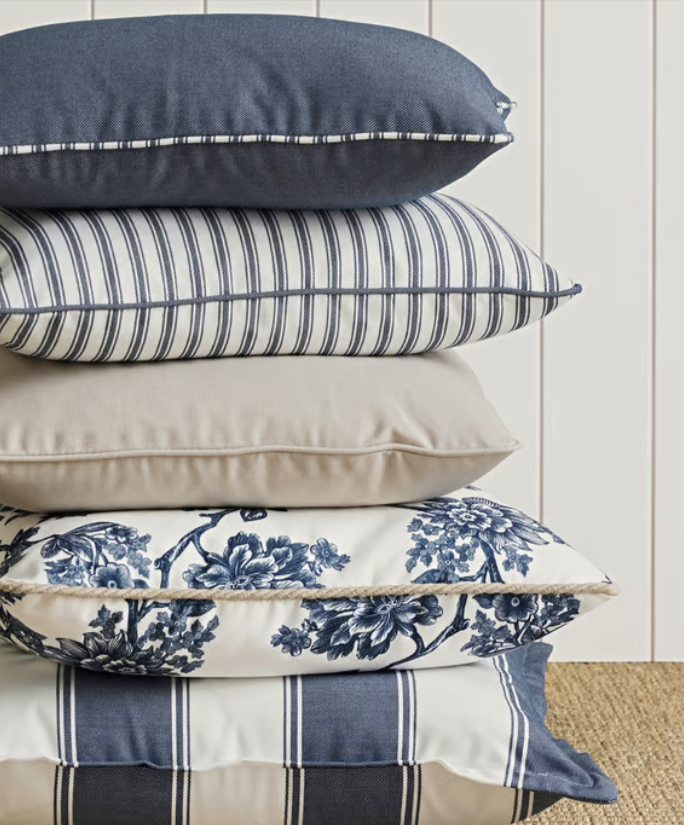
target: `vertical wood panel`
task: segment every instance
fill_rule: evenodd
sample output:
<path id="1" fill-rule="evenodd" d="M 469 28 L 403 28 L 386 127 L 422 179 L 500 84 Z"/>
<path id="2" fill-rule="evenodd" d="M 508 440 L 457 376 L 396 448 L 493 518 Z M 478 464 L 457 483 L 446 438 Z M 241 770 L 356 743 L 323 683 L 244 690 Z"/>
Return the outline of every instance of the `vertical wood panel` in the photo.
<path id="1" fill-rule="evenodd" d="M 684 555 L 681 529 L 684 455 L 684 342 L 681 309 L 684 304 L 684 278 L 682 274 L 681 240 L 682 224 L 682 193 L 684 189 L 684 157 L 680 139 L 684 131 L 684 117 L 679 100 L 681 93 L 681 78 L 684 73 L 684 4 L 678 0 L 658 0 L 656 8 L 656 196 L 655 203 L 656 279 L 655 446 L 655 659 L 684 661 L 684 625 L 681 615 L 681 584 L 684 579 Z"/>
<path id="2" fill-rule="evenodd" d="M 433 0 L 433 35 L 459 50 L 483 69 L 498 88 L 519 103 L 507 120 L 508 127 L 515 135 L 515 142 L 487 160 L 466 177 L 447 187 L 446 191 L 485 210 L 538 252 L 540 240 L 541 4 L 540 0 L 458 0 Z M 511 430 L 524 443 L 525 447 L 481 480 L 482 487 L 535 516 L 539 516 L 539 491 L 540 325 L 535 325 L 502 338 L 474 344 L 461 350 L 483 383 L 487 395 Z"/>
<path id="3" fill-rule="evenodd" d="M 204 0 L 93 0 L 94 6 L 94 19 L 117 18 L 140 16 L 151 16 L 175 14 L 202 14 L 204 9 Z"/>
<path id="4" fill-rule="evenodd" d="M 585 293 L 547 322 L 544 334 L 543 411 L 544 421 L 543 516 L 547 525 L 561 534 L 624 586 L 622 597 L 554 637 L 559 657 L 580 660 L 629 660 L 650 658 L 651 485 L 651 402 L 652 14 L 651 0 L 576 2 L 572 0 L 547 0 L 545 8 L 544 246 L 547 260 L 585 286 Z"/>
<path id="5" fill-rule="evenodd" d="M 384 0 L 320 0 L 320 16 L 341 19 L 350 21 L 392 26 L 398 28 L 402 28 L 427 34 L 428 30 L 429 4 L 428 0 L 392 0 L 388 3 Z"/>
<path id="6" fill-rule="evenodd" d="M 0 0 L 0 34 L 6 33 L 26 28 L 50 24 L 90 19 L 91 13 L 91 7 L 90 0 Z"/>
<path id="7" fill-rule="evenodd" d="M 684 575 L 679 526 L 684 409 L 684 357 L 679 310 L 684 298 L 678 243 L 684 175 L 684 155 L 679 144 L 684 125 L 679 99 L 684 23 L 684 0 L 657 0 L 655 285 L 652 273 L 652 0 L 592 0 L 431 0 L 334 0 L 320 0 L 320 15 L 395 26 L 432 34 L 463 52 L 485 70 L 497 86 L 520 103 L 507 122 L 517 141 L 446 190 L 485 209 L 561 270 L 585 285 L 585 293 L 540 326 L 467 348 L 465 354 L 510 428 L 527 446 L 481 482 L 483 486 L 544 520 L 624 586 L 620 599 L 555 636 L 556 658 L 609 660 L 684 659 L 678 587 Z M 38 25 L 99 17 L 202 12 L 203 0 L 61 0 L 0 0 L 0 33 Z M 316 14 L 317 0 L 206 0 L 207 11 Z M 655 651 L 651 651 L 651 516 L 655 534 Z M 652 340 L 655 344 L 655 421 L 651 422 Z M 541 35 L 545 52 L 544 101 L 541 97 Z M 652 459 L 655 463 L 655 498 L 651 514 Z M 655 455 L 651 454 L 651 427 L 655 424 Z"/>
<path id="8" fill-rule="evenodd" d="M 316 0 L 207 0 L 207 13 L 255 13 L 278 14 L 290 14 L 306 16 L 316 15 Z"/>

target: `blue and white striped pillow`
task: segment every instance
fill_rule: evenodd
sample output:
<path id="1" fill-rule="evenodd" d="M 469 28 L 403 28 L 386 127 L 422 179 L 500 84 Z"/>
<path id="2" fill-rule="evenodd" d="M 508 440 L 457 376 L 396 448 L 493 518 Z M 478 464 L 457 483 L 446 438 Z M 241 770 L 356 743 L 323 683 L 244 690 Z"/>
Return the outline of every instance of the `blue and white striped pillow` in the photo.
<path id="1" fill-rule="evenodd" d="M 434 195 L 394 207 L 332 211 L 287 211 L 224 209 L 151 209 L 48 212 L 0 209 L 0 343 L 15 352 L 48 359 L 79 361 L 141 361 L 244 355 L 309 354 L 334 355 L 395 355 L 447 348 L 514 331 L 545 316 L 582 289 L 566 279 L 482 211 L 444 195 Z"/>
<path id="2" fill-rule="evenodd" d="M 615 801 L 616 789 L 590 757 L 553 738 L 545 725 L 544 677 L 550 646 L 540 644 L 465 668 L 244 680 L 139 679 L 78 671 L 27 657 L 0 643 L 0 825 L 92 825 L 109 822 L 130 825 L 365 825 L 507 825 L 546 808 L 562 797 L 603 804 Z"/>

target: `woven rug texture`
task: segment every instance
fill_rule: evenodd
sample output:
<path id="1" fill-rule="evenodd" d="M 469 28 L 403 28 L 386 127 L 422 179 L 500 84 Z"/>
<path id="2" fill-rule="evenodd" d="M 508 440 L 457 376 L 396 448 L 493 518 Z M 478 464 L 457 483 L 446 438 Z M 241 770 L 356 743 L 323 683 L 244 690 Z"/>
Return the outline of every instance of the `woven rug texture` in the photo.
<path id="1" fill-rule="evenodd" d="M 623 825 L 684 825 L 684 663 L 555 663 L 550 665 L 547 681 L 549 710 L 547 722 L 554 735 L 568 740 L 577 750 L 588 752 L 617 785 L 620 800 L 615 806 L 597 806 L 563 800 L 544 813 L 525 821 L 535 825 L 599 825 L 607 822 Z"/>

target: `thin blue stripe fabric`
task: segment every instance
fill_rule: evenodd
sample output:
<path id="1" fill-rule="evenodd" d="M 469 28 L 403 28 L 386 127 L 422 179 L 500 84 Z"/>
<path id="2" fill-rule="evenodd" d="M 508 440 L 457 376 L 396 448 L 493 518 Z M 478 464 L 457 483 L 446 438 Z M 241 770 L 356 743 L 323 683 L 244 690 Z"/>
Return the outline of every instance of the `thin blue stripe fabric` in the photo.
<path id="1" fill-rule="evenodd" d="M 433 195 L 394 207 L 329 211 L 297 211 L 233 209 L 146 209 L 81 211 L 36 211 L 0 209 L 0 344 L 26 355 L 61 360 L 106 362 L 281 354 L 358 355 L 397 355 L 452 347 L 513 331 L 542 318 L 580 291 L 482 211 L 445 195 Z"/>

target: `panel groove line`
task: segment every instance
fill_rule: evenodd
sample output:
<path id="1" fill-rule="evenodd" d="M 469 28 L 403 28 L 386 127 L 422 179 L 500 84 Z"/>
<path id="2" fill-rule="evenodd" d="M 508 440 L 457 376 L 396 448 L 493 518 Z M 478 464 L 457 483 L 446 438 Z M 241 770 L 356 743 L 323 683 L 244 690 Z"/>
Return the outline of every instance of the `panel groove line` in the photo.
<path id="1" fill-rule="evenodd" d="M 320 16 L 350 21 L 392 26 L 418 32 L 425 34 L 429 34 L 429 0 L 392 0 L 388 3 L 383 0 L 320 0 Z"/>
<path id="2" fill-rule="evenodd" d="M 0 33 L 51 23 L 149 14 L 262 12 L 326 16 L 407 28 L 443 39 L 475 61 L 519 106 L 508 121 L 517 141 L 446 191 L 487 211 L 564 273 L 585 285 L 585 294 L 549 320 L 511 335 L 468 347 L 464 353 L 509 427 L 527 446 L 483 480 L 482 484 L 563 534 L 623 585 L 623 595 L 612 605 L 554 637 L 558 658 L 574 660 L 684 660 L 678 583 L 684 575 L 684 556 L 679 549 L 681 468 L 684 463 L 684 393 L 680 390 L 684 364 L 680 313 L 684 292 L 678 244 L 684 164 L 678 138 L 684 127 L 682 110 L 676 104 L 684 61 L 680 44 L 684 26 L 683 0 L 593 0 L 349 0 L 0 0 Z M 596 136 L 617 135 L 611 142 Z"/>
<path id="3" fill-rule="evenodd" d="M 27 28 L 51 24 L 87 20 L 91 19 L 91 6 L 92 0 L 0 0 L 0 35 Z"/>
<path id="4" fill-rule="evenodd" d="M 203 14 L 205 10 L 204 0 L 92 0 L 93 6 L 93 19 L 118 18 L 148 16 L 156 16 L 172 14 Z"/>
<path id="5" fill-rule="evenodd" d="M 546 50 L 544 37 L 546 0 L 541 0 L 540 7 L 540 53 L 539 96 L 540 100 L 538 172 L 539 176 L 539 212 L 538 216 L 539 226 L 539 254 L 544 260 L 545 252 L 545 227 L 544 223 L 545 207 L 545 173 L 545 83 Z M 539 347 L 538 351 L 539 369 L 538 418 L 539 423 L 537 447 L 538 453 L 538 519 L 543 525 L 545 517 L 544 486 L 544 414 L 545 328 L 542 318 L 539 331 Z"/>
<path id="6" fill-rule="evenodd" d="M 506 124 L 516 137 L 514 143 L 445 189 L 449 194 L 474 204 L 486 211 L 536 251 L 540 250 L 541 190 L 540 138 L 541 122 L 541 0 L 433 0 L 433 23 L 435 36 L 457 49 L 484 69 L 495 85 L 519 103 Z M 523 442 L 524 447 L 482 480 L 483 487 L 535 517 L 539 517 L 540 481 L 540 324 L 534 324 L 502 339 L 479 342 L 461 351 L 480 378 L 487 395 L 515 436 Z"/>
<path id="7" fill-rule="evenodd" d="M 657 45 L 658 34 L 657 25 L 657 0 L 652 0 L 652 131 L 651 182 L 652 186 L 651 201 L 652 205 L 651 220 L 652 257 L 651 262 L 652 277 L 651 284 L 651 442 L 651 486 L 650 505 L 651 509 L 650 536 L 651 547 L 650 576 L 650 661 L 656 661 L 657 618 L 656 613 L 656 509 L 657 480 L 656 475 L 657 429 L 657 412 L 656 408 L 657 398 L 657 282 L 657 82 L 658 78 L 657 67 L 658 58 Z"/>
<path id="8" fill-rule="evenodd" d="M 586 288 L 584 294 L 544 327 L 544 521 L 624 586 L 621 597 L 587 621 L 579 622 L 555 639 L 557 658 L 581 660 L 649 660 L 651 652 L 651 430 L 652 298 L 652 85 L 653 79 L 652 0 L 618 3 L 608 0 L 581 3 L 570 0 L 547 0 L 545 7 L 545 69 L 544 250 L 549 261 Z"/>
<path id="9" fill-rule="evenodd" d="M 285 14 L 307 16 L 318 16 L 317 0 L 205 0 L 206 13 L 253 13 L 276 14 Z"/>
<path id="10" fill-rule="evenodd" d="M 682 471 L 684 464 L 684 391 L 681 386 L 684 373 L 684 348 L 681 313 L 684 297 L 681 256 L 681 200 L 684 187 L 684 156 L 681 150 L 681 135 L 684 128 L 684 115 L 678 101 L 681 94 L 681 77 L 684 70 L 684 55 L 681 46 L 684 29 L 684 3 L 679 0 L 656 0 L 656 91 L 655 216 L 655 368 L 654 383 L 655 403 L 654 506 L 654 658 L 658 661 L 684 661 L 684 638 L 681 614 L 681 583 L 684 578 L 684 554 L 681 549 Z"/>

